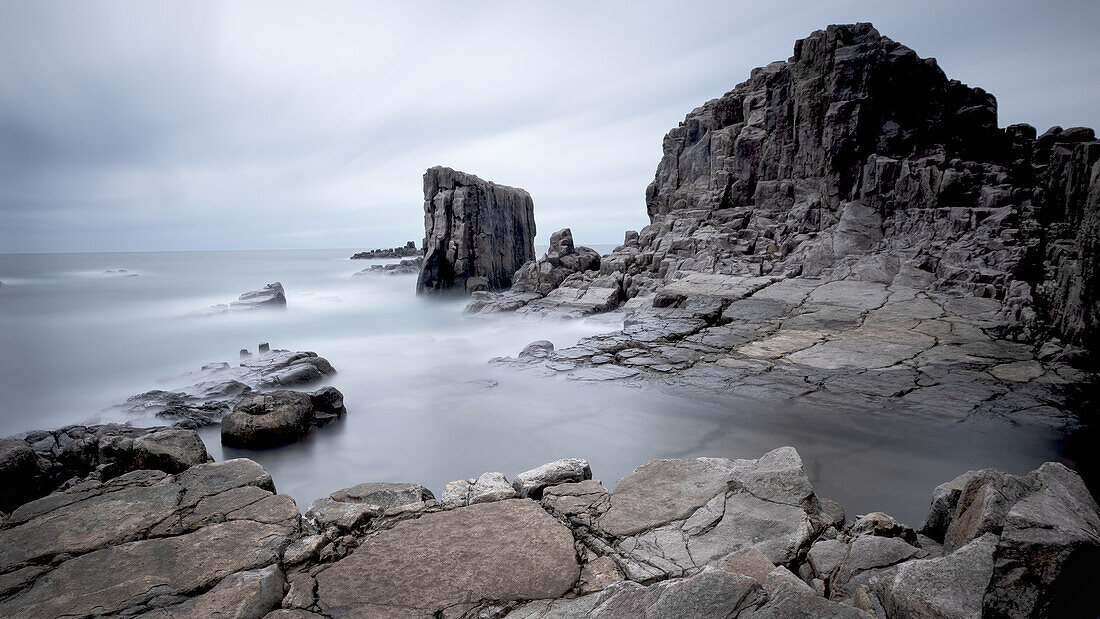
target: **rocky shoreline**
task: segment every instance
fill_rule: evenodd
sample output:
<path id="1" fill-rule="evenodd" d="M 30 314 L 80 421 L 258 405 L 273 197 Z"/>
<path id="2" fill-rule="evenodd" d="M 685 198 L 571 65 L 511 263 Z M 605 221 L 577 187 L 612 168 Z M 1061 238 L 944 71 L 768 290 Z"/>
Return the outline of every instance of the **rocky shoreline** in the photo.
<path id="1" fill-rule="evenodd" d="M 416 291 L 470 293 L 473 318 L 505 311 L 560 319 L 602 314 L 623 328 L 562 348 L 542 340 L 493 363 L 550 376 L 789 401 L 859 414 L 910 415 L 961 422 L 978 417 L 1071 430 L 1096 422 L 1095 358 L 1100 330 L 1100 140 L 1087 128 L 998 127 L 993 95 L 948 79 L 936 64 L 863 24 L 830 27 L 796 43 L 792 58 L 760 68 L 734 90 L 696 109 L 665 137 L 663 158 L 646 196 L 651 223 L 605 257 L 575 244 L 568 228 L 553 234 L 547 255 L 535 260 L 533 201 L 527 192 L 438 166 L 425 173 L 425 244 L 359 254 L 351 258 L 416 257 L 363 272 L 419 272 Z M 264 351 L 239 363 L 206 365 L 176 391 L 146 391 L 122 406 L 176 422 L 176 427 L 76 426 L 0 440 L 0 616 L 565 618 L 704 617 L 1096 617 L 1100 601 L 1092 585 L 1100 555 L 1100 508 L 1077 472 L 1052 461 L 1021 477 L 992 470 L 970 471 L 935 488 L 925 522 L 913 527 L 879 511 L 850 518 L 838 503 L 816 495 L 796 450 L 785 446 L 752 459 L 698 458 L 648 461 L 608 489 L 581 458 L 566 458 L 508 477 L 497 471 L 449 483 L 438 499 L 422 485 L 366 482 L 316 499 L 303 512 L 260 465 L 244 458 L 213 463 L 194 428 L 221 422 L 224 443 L 266 448 L 294 441 L 347 412 L 335 387 L 296 392 L 336 372 L 313 352 Z M 287 305 L 282 285 L 276 283 L 193 316 Z"/>
<path id="2" fill-rule="evenodd" d="M 565 459 L 516 475 L 511 485 L 500 472 L 450 483 L 440 499 L 418 484 L 363 483 L 314 501 L 302 516 L 291 497 L 276 494 L 273 480 L 257 463 L 244 459 L 194 464 L 174 474 L 143 467 L 105 481 L 90 478 L 49 496 L 20 505 L 0 519 L 0 615 L 11 617 L 78 616 L 196 617 L 201 616 L 290 618 L 325 617 L 750 617 L 1085 617 L 1100 611 L 1100 598 L 1088 585 L 1100 551 L 1100 510 L 1075 473 L 1055 462 L 1020 477 L 989 470 L 967 472 L 935 489 L 926 521 L 915 530 L 880 512 L 849 518 L 838 504 L 815 495 L 796 450 L 785 446 L 753 460 L 706 458 L 649 461 L 609 489 L 595 480 L 585 460 Z"/>

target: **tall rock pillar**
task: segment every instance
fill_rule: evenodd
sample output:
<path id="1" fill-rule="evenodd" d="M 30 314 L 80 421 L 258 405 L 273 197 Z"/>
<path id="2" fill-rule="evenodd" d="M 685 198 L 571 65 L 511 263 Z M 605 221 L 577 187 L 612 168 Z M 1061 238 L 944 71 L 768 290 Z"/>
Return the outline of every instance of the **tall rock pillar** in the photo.
<path id="1" fill-rule="evenodd" d="M 524 263 L 535 260 L 533 243 L 536 230 L 533 214 L 533 201 L 525 190 L 496 184 L 446 167 L 432 167 L 424 174 L 425 218 L 424 260 L 417 282 L 417 293 L 452 290 L 456 292 L 468 293 L 478 290 L 500 289 L 511 286 L 513 276 Z"/>

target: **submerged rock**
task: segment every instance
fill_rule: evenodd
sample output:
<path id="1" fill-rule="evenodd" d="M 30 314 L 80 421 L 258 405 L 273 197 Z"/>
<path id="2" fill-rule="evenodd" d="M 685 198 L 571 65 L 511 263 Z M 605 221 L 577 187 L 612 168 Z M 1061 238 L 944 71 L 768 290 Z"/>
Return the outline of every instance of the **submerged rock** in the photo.
<path id="1" fill-rule="evenodd" d="M 217 304 L 201 310 L 196 310 L 183 315 L 184 318 L 193 317 L 208 317 L 243 311 L 252 311 L 262 309 L 285 309 L 287 303 L 284 289 L 280 282 L 270 283 L 258 290 L 242 293 L 237 300 L 227 304 Z"/>
<path id="2" fill-rule="evenodd" d="M 472 175 L 442 167 L 433 167 L 424 174 L 425 218 L 424 260 L 417 282 L 417 293 L 451 290 L 468 293 L 480 290 L 506 288 L 512 284 L 513 275 L 524 263 L 534 260 L 533 242 L 535 234 L 532 199 L 526 191 L 489 182 Z"/>
<path id="3" fill-rule="evenodd" d="M 357 272 L 352 275 L 356 276 L 363 276 L 383 274 L 390 275 L 406 275 L 419 273 L 423 264 L 423 256 L 418 256 L 414 258 L 402 260 L 398 263 L 382 265 L 373 265 L 366 269 Z"/>

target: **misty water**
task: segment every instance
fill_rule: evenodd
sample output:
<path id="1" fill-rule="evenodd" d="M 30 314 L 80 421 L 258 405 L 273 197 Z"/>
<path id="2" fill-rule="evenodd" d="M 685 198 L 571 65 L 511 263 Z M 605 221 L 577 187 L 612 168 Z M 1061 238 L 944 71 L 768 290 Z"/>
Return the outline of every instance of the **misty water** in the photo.
<path id="1" fill-rule="evenodd" d="M 0 436 L 77 423 L 131 422 L 139 426 L 165 423 L 152 417 L 135 417 L 111 407 L 140 392 L 183 386 L 178 376 L 215 361 L 237 362 L 238 350 L 269 341 L 273 348 L 314 351 L 329 360 L 339 373 L 326 380 L 344 393 L 348 416 L 293 445 L 265 451 L 222 449 L 216 425 L 200 432 L 215 459 L 246 456 L 261 462 L 273 476 L 279 491 L 292 495 L 303 510 L 312 499 L 363 481 L 416 481 L 439 495 L 447 481 L 499 470 L 508 476 L 560 457 L 587 457 L 596 477 L 609 486 L 649 458 L 700 456 L 754 458 L 783 444 L 797 447 L 819 495 L 839 500 L 851 515 L 881 509 L 915 526 L 923 518 L 932 488 L 968 469 L 991 467 L 1022 474 L 1046 460 L 1062 460 L 1063 442 L 1057 430 L 980 419 L 961 424 L 892 415 L 857 415 L 796 405 L 545 377 L 487 363 L 492 357 L 514 355 L 533 339 L 550 339 L 558 348 L 622 325 L 606 319 L 551 321 L 507 316 L 487 318 L 463 316 L 463 300 L 416 297 L 413 276 L 353 277 L 353 273 L 380 261 L 348 260 L 351 250 L 264 251 L 0 255 Z M 287 291 L 287 309 L 182 319 L 181 314 L 234 300 L 240 293 L 280 280 Z"/>

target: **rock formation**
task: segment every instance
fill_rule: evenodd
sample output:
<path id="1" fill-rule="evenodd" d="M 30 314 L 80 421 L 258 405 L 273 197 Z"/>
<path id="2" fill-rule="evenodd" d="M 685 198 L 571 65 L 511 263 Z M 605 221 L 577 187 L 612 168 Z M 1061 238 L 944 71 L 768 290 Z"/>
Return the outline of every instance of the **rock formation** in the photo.
<path id="1" fill-rule="evenodd" d="M 417 282 L 417 293 L 451 290 L 468 293 L 473 291 L 506 288 L 512 284 L 514 274 L 524 263 L 534 260 L 533 240 L 536 232 L 531 197 L 526 191 L 485 181 L 475 176 L 443 167 L 433 167 L 424 174 L 425 218 L 424 260 Z"/>
<path id="2" fill-rule="evenodd" d="M 402 275 L 419 274 L 424 262 L 422 255 L 414 258 L 410 258 L 402 260 L 398 263 L 394 263 L 382 265 L 373 265 L 368 268 L 354 273 L 353 276 L 362 276 L 383 274 L 390 275 Z"/>
<path id="3" fill-rule="evenodd" d="M 414 241 L 407 241 L 406 246 L 388 249 L 375 249 L 356 253 L 349 258 L 352 259 L 381 259 L 404 258 L 422 255 L 422 251 L 417 248 Z"/>
<path id="4" fill-rule="evenodd" d="M 129 413 L 143 415 L 153 414 L 180 427 L 197 428 L 217 423 L 243 398 L 260 390 L 297 388 L 316 384 L 325 377 L 335 374 L 335 370 L 326 359 L 308 351 L 270 350 L 269 344 L 260 344 L 258 356 L 242 355 L 238 365 L 234 367 L 227 362 L 208 363 L 201 370 L 175 379 L 181 385 L 171 390 L 154 390 L 132 396 L 117 408 Z"/>
<path id="5" fill-rule="evenodd" d="M 694 389 L 707 388 L 763 399 L 800 398 L 835 409 L 902 410 L 961 419 L 977 413 L 1055 425 L 1074 425 L 1074 412 L 1090 408 L 1081 392 L 1096 379 L 1078 363 L 1086 351 L 1097 349 L 1097 226 L 1100 219 L 1100 143 L 1089 128 L 1053 129 L 1038 137 L 1028 125 L 998 129 L 994 97 L 947 78 L 935 62 L 880 34 L 869 24 L 830 26 L 796 43 L 792 58 L 754 70 L 747 81 L 691 112 L 664 140 L 664 155 L 645 197 L 652 224 L 626 235 L 623 245 L 601 259 L 599 271 L 573 275 L 545 297 L 526 300 L 510 295 L 474 300 L 483 310 L 512 309 L 571 317 L 616 309 L 625 324 L 620 332 L 583 339 L 577 346 L 516 360 L 544 372 L 588 380 L 656 380 Z"/>
<path id="6" fill-rule="evenodd" d="M 514 485 L 528 494 L 522 499 L 500 472 L 448 484 L 443 505 L 424 486 L 408 483 L 362 483 L 313 501 L 302 517 L 290 497 L 275 494 L 272 478 L 256 463 L 243 459 L 197 464 L 177 474 L 136 470 L 106 481 L 87 479 L 55 494 L 19 505 L 0 521 L 0 615 L 7 617 L 118 615 L 305 619 L 332 616 L 405 617 L 611 618 L 714 616 L 867 618 L 1095 616 L 1100 609 L 1100 595 L 1089 586 L 1100 554 L 1100 510 L 1077 475 L 1058 463 L 1047 463 L 1025 476 L 1012 476 L 992 470 L 968 472 L 935 489 L 926 521 L 918 533 L 879 512 L 849 521 L 840 505 L 816 495 L 796 450 L 784 446 L 755 459 L 696 458 L 648 461 L 607 491 L 583 460 L 565 459 L 516 475 Z"/>
<path id="7" fill-rule="evenodd" d="M 285 309 L 286 305 L 285 290 L 280 282 L 266 284 L 262 289 L 242 293 L 237 300 L 228 304 L 217 304 L 201 310 L 196 310 L 183 315 L 184 318 L 193 317 L 207 317 L 242 311 L 251 311 L 263 309 Z"/>
<path id="8" fill-rule="evenodd" d="M 523 307 L 550 294 L 561 286 L 569 277 L 600 269 L 600 256 L 596 251 L 585 246 L 575 247 L 570 228 L 565 228 L 551 235 L 550 245 L 545 256 L 538 260 L 524 264 L 515 274 L 511 288 L 504 293 L 476 292 L 466 309 L 466 313 L 488 313 L 513 310 L 527 311 L 533 309 Z"/>
<path id="9" fill-rule="evenodd" d="M 326 424 L 346 414 L 342 394 L 333 387 L 326 387 L 312 393 L 306 393 L 288 390 L 278 390 L 247 395 L 236 404 L 232 412 L 226 415 L 221 422 L 221 439 L 223 444 L 236 447 L 265 448 L 278 446 L 294 442 L 307 435 L 312 427 Z"/>

